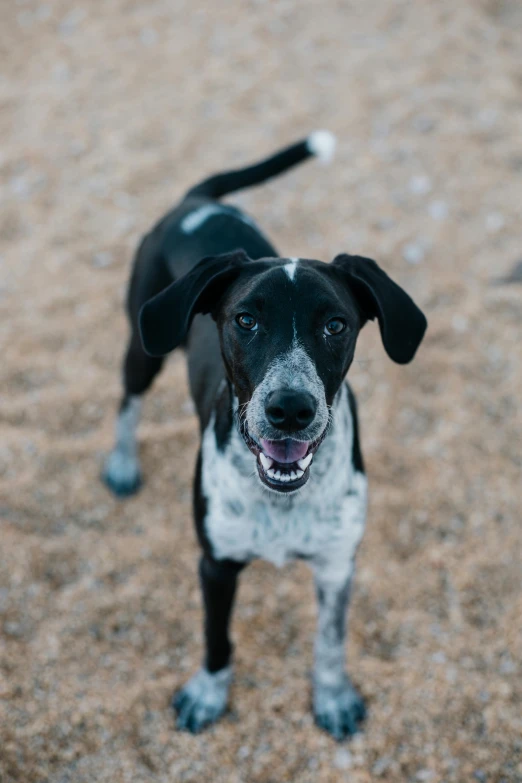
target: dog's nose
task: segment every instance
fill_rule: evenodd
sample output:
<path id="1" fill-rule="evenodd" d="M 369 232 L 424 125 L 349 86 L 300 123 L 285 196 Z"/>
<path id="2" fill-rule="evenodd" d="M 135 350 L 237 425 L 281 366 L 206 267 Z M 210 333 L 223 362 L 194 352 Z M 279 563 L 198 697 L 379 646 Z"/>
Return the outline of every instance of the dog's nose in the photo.
<path id="1" fill-rule="evenodd" d="M 265 410 L 268 421 L 278 429 L 287 432 L 293 432 L 305 429 L 313 420 L 316 414 L 317 404 L 313 396 L 309 393 L 290 389 L 282 389 L 271 392 L 266 399 Z"/>

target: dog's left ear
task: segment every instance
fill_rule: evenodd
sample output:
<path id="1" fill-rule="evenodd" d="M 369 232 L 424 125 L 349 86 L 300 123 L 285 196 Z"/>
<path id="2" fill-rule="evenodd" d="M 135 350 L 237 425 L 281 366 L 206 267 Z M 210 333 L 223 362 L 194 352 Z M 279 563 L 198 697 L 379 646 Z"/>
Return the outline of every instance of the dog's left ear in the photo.
<path id="1" fill-rule="evenodd" d="M 239 275 L 241 270 L 250 259 L 241 249 L 234 252 L 213 257 L 205 257 L 185 275 L 171 284 L 167 288 L 144 304 L 139 313 L 139 325 L 142 343 L 146 354 L 157 357 L 163 356 L 185 342 L 194 314 L 200 313 L 205 314 L 213 312 L 227 288 Z"/>
<path id="2" fill-rule="evenodd" d="M 371 320 L 378 319 L 383 344 L 388 355 L 392 360 L 400 364 L 405 364 L 412 360 L 427 328 L 427 321 L 425 316 L 405 291 L 399 286 L 372 260 L 364 257 L 341 254 L 333 260 L 332 265 L 340 271 L 356 297 L 364 317 Z"/>

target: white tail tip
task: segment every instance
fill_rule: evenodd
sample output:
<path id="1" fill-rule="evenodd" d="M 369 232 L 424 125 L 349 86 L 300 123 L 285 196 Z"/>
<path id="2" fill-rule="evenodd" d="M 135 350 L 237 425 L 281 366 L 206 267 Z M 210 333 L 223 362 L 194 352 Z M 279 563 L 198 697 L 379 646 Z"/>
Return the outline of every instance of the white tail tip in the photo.
<path id="1" fill-rule="evenodd" d="M 309 135 L 307 139 L 307 144 L 309 151 L 319 159 L 322 163 L 327 164 L 331 162 L 334 156 L 337 143 L 337 140 L 334 134 L 326 130 L 318 130 Z"/>

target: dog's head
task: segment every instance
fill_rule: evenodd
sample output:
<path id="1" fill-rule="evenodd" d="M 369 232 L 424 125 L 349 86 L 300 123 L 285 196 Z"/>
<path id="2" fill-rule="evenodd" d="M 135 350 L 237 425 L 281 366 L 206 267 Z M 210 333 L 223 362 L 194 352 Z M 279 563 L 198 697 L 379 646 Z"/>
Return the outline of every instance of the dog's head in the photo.
<path id="1" fill-rule="evenodd" d="M 140 330 L 145 351 L 154 356 L 165 355 L 184 341 L 195 313 L 211 313 L 217 324 L 225 368 L 238 398 L 240 429 L 247 445 L 256 458 L 260 480 L 273 491 L 293 492 L 307 483 L 314 454 L 320 446 L 328 428 L 331 404 L 353 360 L 357 336 L 367 320 L 377 319 L 384 347 L 391 359 L 401 364 L 411 361 L 423 337 L 427 324 L 425 317 L 409 296 L 372 260 L 357 256 L 340 255 L 330 264 L 312 260 L 280 259 L 251 260 L 241 250 L 231 254 L 205 258 L 186 275 L 145 304 L 140 313 Z"/>

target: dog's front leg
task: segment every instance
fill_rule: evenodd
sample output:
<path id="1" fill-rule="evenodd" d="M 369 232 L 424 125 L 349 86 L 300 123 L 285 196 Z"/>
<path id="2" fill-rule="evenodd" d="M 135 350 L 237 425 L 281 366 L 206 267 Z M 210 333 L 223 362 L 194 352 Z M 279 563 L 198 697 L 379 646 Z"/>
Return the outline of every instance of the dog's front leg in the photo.
<path id="1" fill-rule="evenodd" d="M 327 564 L 315 564 L 314 571 L 318 604 L 318 621 L 315 644 L 315 657 L 313 675 L 313 707 L 316 724 L 339 740 L 356 733 L 359 722 L 365 718 L 364 702 L 351 683 L 346 671 L 345 660 L 346 618 L 349 600 L 352 568 L 341 574 L 332 574 L 332 570 Z"/>
<path id="2" fill-rule="evenodd" d="M 228 560 L 218 561 L 204 554 L 200 561 L 200 578 L 204 603 L 206 656 L 204 665 L 173 698 L 173 706 L 178 715 L 177 728 L 196 733 L 217 720 L 225 711 L 228 700 L 228 692 L 232 677 L 231 657 L 232 647 L 229 637 L 229 626 L 238 579 L 238 575 L 244 564 Z"/>

